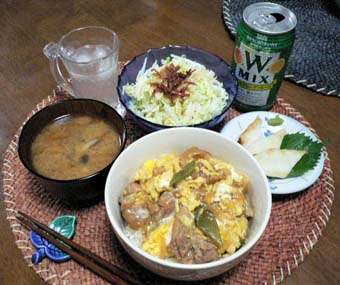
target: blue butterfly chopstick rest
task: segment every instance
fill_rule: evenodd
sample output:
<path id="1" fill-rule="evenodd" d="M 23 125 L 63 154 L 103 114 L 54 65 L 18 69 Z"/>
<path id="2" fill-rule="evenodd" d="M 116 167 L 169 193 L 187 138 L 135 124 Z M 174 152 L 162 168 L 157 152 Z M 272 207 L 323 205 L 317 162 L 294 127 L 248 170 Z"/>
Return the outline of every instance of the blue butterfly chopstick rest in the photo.
<path id="1" fill-rule="evenodd" d="M 32 258 L 32 263 L 37 264 L 46 256 L 53 261 L 58 262 L 63 262 L 68 260 L 72 257 L 62 251 L 54 245 L 43 238 L 35 232 L 32 229 L 30 233 L 30 238 L 32 243 L 37 250 L 37 251 L 33 253 Z M 50 228 L 69 239 L 73 238 L 75 232 L 76 222 L 76 216 L 66 215 L 64 216 L 60 216 L 53 220 L 49 226 Z"/>

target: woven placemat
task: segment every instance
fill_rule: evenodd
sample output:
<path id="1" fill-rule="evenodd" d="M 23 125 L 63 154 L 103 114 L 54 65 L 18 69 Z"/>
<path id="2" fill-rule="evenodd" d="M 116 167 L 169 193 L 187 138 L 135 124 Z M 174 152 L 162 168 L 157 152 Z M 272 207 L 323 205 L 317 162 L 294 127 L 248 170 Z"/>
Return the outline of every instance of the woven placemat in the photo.
<path id="1" fill-rule="evenodd" d="M 274 2 L 288 8 L 293 11 L 297 18 L 296 34 L 296 38 L 292 52 L 286 69 L 285 78 L 324 95 L 340 97 L 340 14 L 340 10 L 334 0 L 298 0 L 279 0 Z M 243 10 L 252 3 L 261 2 L 267 2 L 263 0 L 256 1 L 252 0 L 240 0 L 236 1 L 230 0 L 223 0 L 223 5 L 222 12 L 225 24 L 233 38 L 236 34 L 236 29 L 242 16 Z"/>
<path id="2" fill-rule="evenodd" d="M 153 284 L 189 284 L 185 282 L 181 282 L 164 279 L 151 273 L 144 269 L 130 258 L 116 239 L 106 214 L 104 202 L 91 207 L 80 210 L 76 210 L 67 207 L 47 193 L 36 181 L 20 162 L 17 151 L 17 144 L 21 128 L 17 132 L 4 154 L 3 177 L 4 202 L 8 220 L 14 235 L 14 239 L 28 265 L 43 279 L 52 284 L 107 284 L 104 280 L 82 267 L 72 260 L 58 264 L 45 259 L 39 265 L 33 265 L 31 261 L 32 254 L 35 250 L 29 239 L 29 232 L 23 227 L 15 217 L 18 209 L 47 224 L 60 215 L 71 214 L 77 216 L 77 227 L 74 241 L 114 263 L 118 264 L 134 275 Z M 262 238 L 253 249 L 246 260 L 230 271 L 218 277 L 203 282 L 208 285 L 243 284 L 275 284 L 280 282 L 302 263 L 306 256 L 312 249 L 321 235 L 330 215 L 330 211 L 334 198 L 334 181 L 329 159 L 325 149 L 325 166 L 319 179 L 307 190 L 297 194 L 280 197 L 275 195 L 269 224 Z M 309 123 L 305 121 L 302 115 L 282 99 L 278 99 L 273 111 L 293 117 L 309 127 Z M 130 119 L 127 119 L 128 133 L 128 144 L 144 134 Z M 67 96 L 62 92 L 58 92 L 39 103 L 28 117 L 32 116 L 35 112 L 49 104 Z M 232 108 L 224 123 L 240 114 Z"/>

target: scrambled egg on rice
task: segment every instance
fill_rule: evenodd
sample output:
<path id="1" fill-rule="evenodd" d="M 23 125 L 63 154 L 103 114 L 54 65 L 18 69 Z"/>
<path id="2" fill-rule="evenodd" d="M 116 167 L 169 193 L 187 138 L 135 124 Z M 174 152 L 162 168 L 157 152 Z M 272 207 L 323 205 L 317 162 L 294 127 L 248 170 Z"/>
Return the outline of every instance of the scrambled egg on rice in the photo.
<path id="1" fill-rule="evenodd" d="M 171 232 L 176 212 L 178 212 L 179 208 L 184 206 L 195 215 L 195 210 L 202 204 L 209 206 L 216 219 L 222 243 L 218 250 L 220 257 L 232 254 L 240 247 L 245 240 L 247 234 L 248 224 L 248 216 L 246 213 L 250 206 L 246 196 L 248 180 L 246 176 L 237 170 L 231 165 L 212 156 L 207 157 L 198 157 L 195 161 L 195 169 L 193 174 L 183 179 L 174 186 L 170 186 L 170 182 L 174 175 L 182 169 L 181 164 L 181 156 L 175 153 L 171 153 L 161 157 L 158 159 L 146 161 L 131 181 L 139 184 L 141 190 L 132 194 L 136 204 L 142 205 L 148 202 L 146 201 L 156 202 L 164 191 L 170 191 L 176 199 L 174 213 L 160 221 L 154 221 L 150 222 L 145 226 L 138 230 L 142 232 L 143 237 L 140 244 L 141 248 L 150 254 L 162 258 L 172 258 L 171 254 L 167 248 L 171 238 Z M 201 230 L 195 227 L 195 231 L 199 234 L 204 235 Z"/>

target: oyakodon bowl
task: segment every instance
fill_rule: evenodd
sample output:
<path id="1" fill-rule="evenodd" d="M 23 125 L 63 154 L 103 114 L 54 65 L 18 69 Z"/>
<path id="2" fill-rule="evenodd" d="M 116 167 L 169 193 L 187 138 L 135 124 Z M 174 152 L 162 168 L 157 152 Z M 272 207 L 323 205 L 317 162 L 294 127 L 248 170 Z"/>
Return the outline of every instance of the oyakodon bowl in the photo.
<path id="1" fill-rule="evenodd" d="M 24 126 L 20 135 L 18 146 L 18 152 L 20 159 L 23 164 L 35 177 L 45 189 L 52 195 L 62 200 L 72 206 L 85 206 L 94 203 L 103 198 L 106 178 L 109 170 L 113 162 L 125 146 L 126 136 L 126 129 L 124 121 L 118 113 L 107 104 L 91 99 L 67 99 L 56 102 L 42 109 L 31 117 Z M 116 156 L 112 158 L 111 162 L 103 168 L 95 172 L 83 177 L 69 180 L 61 180 L 49 178 L 41 174 L 34 168 L 32 160 L 31 151 L 32 144 L 34 140 L 44 127 L 59 119 L 79 115 L 87 115 L 102 119 L 107 123 L 115 128 L 120 138 L 120 148 Z"/>
<path id="2" fill-rule="evenodd" d="M 203 65 L 206 69 L 211 70 L 215 73 L 217 80 L 221 82 L 229 97 L 226 105 L 218 115 L 206 121 L 191 125 L 186 125 L 192 127 L 213 128 L 225 118 L 229 110 L 232 105 L 237 94 L 237 80 L 228 64 L 221 58 L 205 50 L 188 46 L 164 46 L 166 47 L 150 49 L 146 52 L 135 57 L 125 65 L 119 77 L 117 88 L 120 100 L 128 112 L 134 120 L 140 127 L 149 132 L 178 126 L 168 126 L 155 123 L 144 118 L 135 113 L 131 108 L 134 103 L 133 99 L 125 92 L 123 87 L 128 84 L 132 84 L 136 82 L 137 75 L 142 68 L 149 69 L 156 61 L 160 66 L 162 60 L 164 60 L 172 55 L 182 56 L 199 63 Z"/>
<path id="3" fill-rule="evenodd" d="M 213 131 L 199 128 L 183 127 L 163 130 L 149 134 L 132 143 L 128 148 L 124 150 L 112 166 L 109 172 L 105 188 L 105 203 L 108 216 L 118 239 L 128 253 L 139 263 L 149 270 L 162 276 L 173 279 L 191 281 L 210 278 L 226 272 L 244 259 L 262 235 L 268 223 L 271 211 L 271 193 L 266 176 L 253 156 L 238 144 Z M 126 186 L 145 161 L 158 158 L 162 155 L 174 152 L 179 154 L 193 145 L 209 152 L 218 159 L 229 163 L 247 175 L 249 180 L 248 195 L 254 210 L 254 217 L 250 219 L 248 232 L 245 244 L 232 255 L 212 262 L 200 264 L 182 264 L 154 257 L 135 245 L 125 234 L 123 230 L 126 224 L 122 217 L 120 210 L 119 198 Z"/>

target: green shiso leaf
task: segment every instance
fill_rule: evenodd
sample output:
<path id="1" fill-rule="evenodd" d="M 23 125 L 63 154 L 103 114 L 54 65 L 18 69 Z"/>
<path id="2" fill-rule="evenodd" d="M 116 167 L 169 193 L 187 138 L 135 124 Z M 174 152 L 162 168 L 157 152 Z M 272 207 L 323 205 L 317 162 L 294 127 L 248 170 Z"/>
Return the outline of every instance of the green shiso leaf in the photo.
<path id="1" fill-rule="evenodd" d="M 293 134 L 286 134 L 284 137 L 280 147 L 282 149 L 287 149 L 302 150 L 307 151 L 302 157 L 295 165 L 287 177 L 288 178 L 300 176 L 308 171 L 313 169 L 316 165 L 320 157 L 321 153 L 324 143 L 319 142 L 317 141 L 313 141 L 310 137 L 305 135 L 301 133 L 297 133 Z"/>

